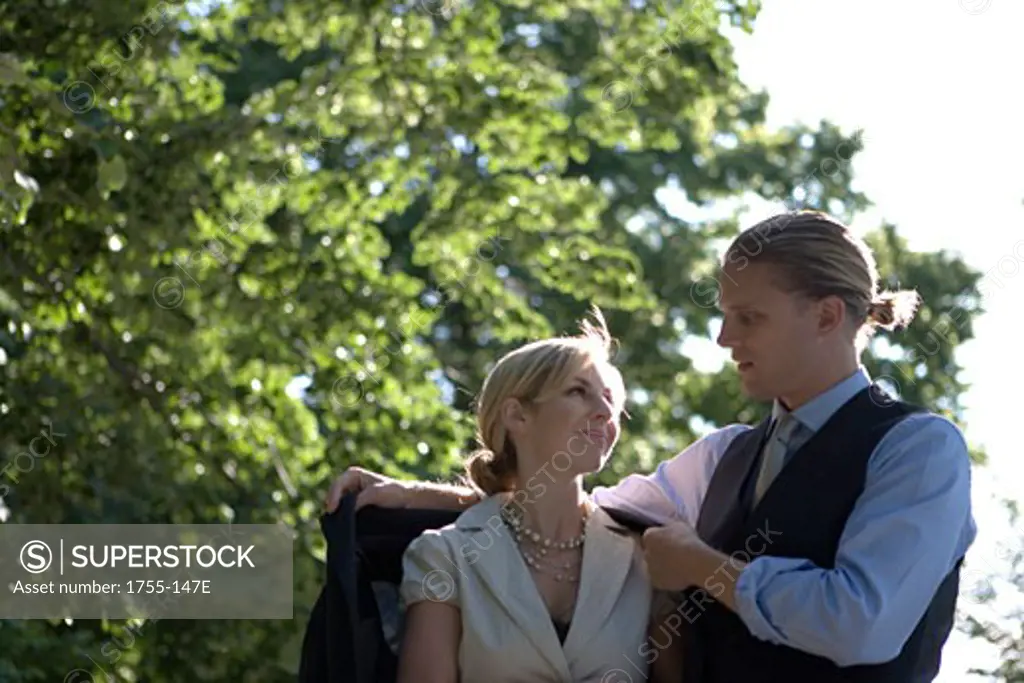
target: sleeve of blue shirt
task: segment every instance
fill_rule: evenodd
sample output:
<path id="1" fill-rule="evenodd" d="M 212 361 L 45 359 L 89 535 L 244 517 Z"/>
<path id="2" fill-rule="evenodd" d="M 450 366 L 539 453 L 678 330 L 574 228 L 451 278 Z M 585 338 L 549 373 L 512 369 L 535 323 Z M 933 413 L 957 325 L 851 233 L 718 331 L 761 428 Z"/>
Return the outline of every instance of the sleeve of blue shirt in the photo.
<path id="1" fill-rule="evenodd" d="M 887 433 L 870 459 L 865 488 L 848 521 L 832 569 L 821 568 L 805 560 L 764 556 L 756 558 L 741 572 L 736 589 L 738 614 L 756 638 L 823 656 L 840 665 L 879 663 L 895 659 L 927 608 L 938 586 L 973 541 L 975 532 L 970 510 L 970 460 L 964 437 L 952 422 L 931 413 L 907 417 Z"/>

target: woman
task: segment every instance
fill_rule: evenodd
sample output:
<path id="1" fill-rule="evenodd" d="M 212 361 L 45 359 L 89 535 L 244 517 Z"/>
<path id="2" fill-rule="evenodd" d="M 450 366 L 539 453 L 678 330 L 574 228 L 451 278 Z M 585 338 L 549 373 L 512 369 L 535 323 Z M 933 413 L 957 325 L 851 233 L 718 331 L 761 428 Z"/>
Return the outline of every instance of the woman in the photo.
<path id="1" fill-rule="evenodd" d="M 534 342 L 505 355 L 485 380 L 477 408 L 478 440 L 482 447 L 467 460 L 468 479 L 483 500 L 464 512 L 453 525 L 424 533 L 406 549 L 401 593 L 407 608 L 398 679 L 400 683 L 475 681 L 611 681 L 622 672 L 638 670 L 647 678 L 647 661 L 641 656 L 652 624 L 652 592 L 638 541 L 589 500 L 581 478 L 602 468 L 619 437 L 619 421 L 625 397 L 622 377 L 609 361 L 609 335 L 598 312 L 598 325 L 584 323 L 582 335 Z M 655 670 L 678 670 L 676 649 L 655 659 Z"/>

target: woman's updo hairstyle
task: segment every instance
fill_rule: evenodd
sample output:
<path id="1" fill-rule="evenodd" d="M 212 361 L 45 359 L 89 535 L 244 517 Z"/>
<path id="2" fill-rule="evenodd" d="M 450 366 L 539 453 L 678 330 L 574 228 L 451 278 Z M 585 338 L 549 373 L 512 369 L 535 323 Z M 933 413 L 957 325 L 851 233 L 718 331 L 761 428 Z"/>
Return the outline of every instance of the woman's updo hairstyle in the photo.
<path id="1" fill-rule="evenodd" d="M 514 490 L 518 464 L 515 446 L 507 432 L 501 417 L 502 406 L 510 398 L 517 399 L 526 406 L 543 401 L 562 388 L 581 369 L 592 363 L 609 363 L 612 341 L 603 316 L 598 308 L 593 307 L 590 314 L 594 321 L 584 320 L 580 323 L 580 335 L 562 336 L 529 343 L 504 355 L 489 373 L 476 402 L 477 430 L 476 438 L 479 448 L 468 456 L 466 464 L 468 483 L 479 492 L 487 496 Z M 616 393 L 616 401 L 620 406 L 624 400 L 624 390 L 620 384 Z"/>

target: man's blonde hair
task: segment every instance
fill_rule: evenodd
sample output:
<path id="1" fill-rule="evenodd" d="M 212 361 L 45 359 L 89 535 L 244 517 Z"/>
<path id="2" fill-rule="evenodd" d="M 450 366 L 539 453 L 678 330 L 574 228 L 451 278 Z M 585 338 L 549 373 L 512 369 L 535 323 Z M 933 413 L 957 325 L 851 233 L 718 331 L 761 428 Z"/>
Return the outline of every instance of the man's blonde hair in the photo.
<path id="1" fill-rule="evenodd" d="M 723 267 L 743 268 L 748 263 L 769 263 L 778 267 L 781 275 L 779 285 L 786 291 L 800 294 L 814 300 L 837 295 L 844 303 L 857 335 L 857 343 L 863 345 L 878 328 L 891 329 L 901 328 L 910 324 L 921 302 L 919 294 L 914 290 L 880 291 L 876 261 L 869 247 L 838 220 L 821 212 L 804 210 L 778 214 L 747 229 L 737 237 L 726 251 Z"/>

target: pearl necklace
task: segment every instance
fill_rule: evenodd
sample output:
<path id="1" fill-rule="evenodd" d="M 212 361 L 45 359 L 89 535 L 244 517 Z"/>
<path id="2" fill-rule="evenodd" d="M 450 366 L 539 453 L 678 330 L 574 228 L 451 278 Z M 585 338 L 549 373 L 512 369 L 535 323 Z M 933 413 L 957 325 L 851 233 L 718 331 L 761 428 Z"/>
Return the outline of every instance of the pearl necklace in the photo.
<path id="1" fill-rule="evenodd" d="M 566 562 L 556 562 L 547 558 L 547 552 L 561 550 L 574 550 L 583 546 L 586 535 L 585 525 L 589 515 L 589 511 L 583 516 L 584 530 L 577 536 L 564 541 L 558 541 L 544 537 L 537 531 L 528 527 L 525 523 L 522 510 L 507 503 L 501 507 L 500 514 L 503 521 L 510 529 L 528 566 L 541 572 L 553 575 L 555 581 L 575 582 L 579 580 L 578 573 L 574 575 L 567 572 L 581 560 Z M 532 544 L 536 550 L 526 547 Z"/>

